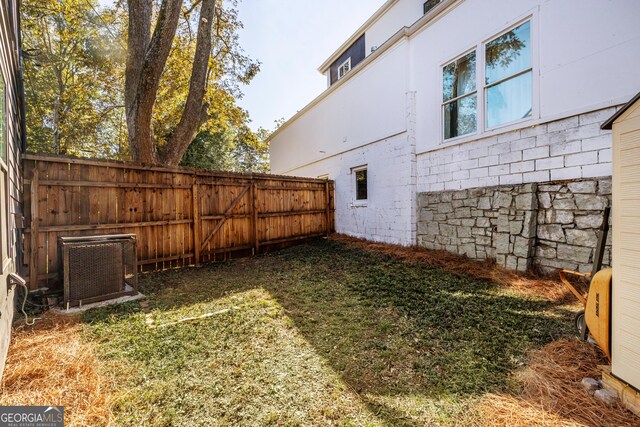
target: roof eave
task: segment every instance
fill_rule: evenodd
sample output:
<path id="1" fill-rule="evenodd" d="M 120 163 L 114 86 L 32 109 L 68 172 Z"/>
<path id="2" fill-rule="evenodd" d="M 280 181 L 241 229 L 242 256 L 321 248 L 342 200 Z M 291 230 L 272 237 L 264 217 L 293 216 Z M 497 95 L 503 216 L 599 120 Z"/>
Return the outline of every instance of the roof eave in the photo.
<path id="1" fill-rule="evenodd" d="M 634 104 L 640 99 L 640 91 L 628 102 L 615 113 L 606 121 L 602 124 L 601 129 L 604 130 L 611 130 L 614 122 L 623 114 Z"/>
<path id="2" fill-rule="evenodd" d="M 331 65 L 337 60 L 340 55 L 360 37 L 366 32 L 366 30 L 400 0 L 389 0 L 384 4 L 361 26 L 319 67 L 318 70 L 323 75 Z"/>

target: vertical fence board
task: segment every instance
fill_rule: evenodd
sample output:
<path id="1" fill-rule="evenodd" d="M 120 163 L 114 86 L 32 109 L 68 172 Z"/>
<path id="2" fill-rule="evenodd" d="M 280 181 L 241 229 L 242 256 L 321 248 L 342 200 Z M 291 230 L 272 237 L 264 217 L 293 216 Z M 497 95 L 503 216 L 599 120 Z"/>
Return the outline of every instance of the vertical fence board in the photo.
<path id="1" fill-rule="evenodd" d="M 334 185 L 332 181 L 254 174 L 212 173 L 185 169 L 139 166 L 123 163 L 41 156 L 24 155 L 25 183 L 24 197 L 27 226 L 24 239 L 25 261 L 28 265 L 30 289 L 56 285 L 58 281 L 57 236 L 90 235 L 116 233 L 133 233 L 137 236 L 140 271 L 152 271 L 185 266 L 263 252 L 273 246 L 293 243 L 308 237 L 326 235 L 334 228 Z"/>

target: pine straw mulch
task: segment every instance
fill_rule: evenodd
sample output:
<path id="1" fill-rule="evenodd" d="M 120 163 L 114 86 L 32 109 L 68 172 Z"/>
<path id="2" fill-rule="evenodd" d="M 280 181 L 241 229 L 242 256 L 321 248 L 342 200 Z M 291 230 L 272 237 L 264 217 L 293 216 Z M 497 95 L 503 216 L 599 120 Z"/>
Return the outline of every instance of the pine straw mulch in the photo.
<path id="1" fill-rule="evenodd" d="M 493 282 L 505 288 L 511 289 L 529 295 L 541 297 L 554 301 L 563 302 L 574 298 L 569 290 L 555 278 L 538 276 L 530 273 L 526 274 L 521 274 L 499 267 L 491 260 L 479 261 L 445 251 L 437 250 L 431 250 L 414 246 L 410 247 L 369 241 L 339 234 L 332 234 L 330 239 L 344 242 L 351 246 L 366 250 L 384 253 L 402 259 L 410 261 L 421 262 L 444 269 L 455 274 Z"/>
<path id="2" fill-rule="evenodd" d="M 517 374 L 517 380 L 522 386 L 522 390 L 518 396 L 503 394 L 490 394 L 482 398 L 476 409 L 483 426 L 497 427 L 502 426 L 518 427 L 523 426 L 567 427 L 582 426 L 606 426 L 631 427 L 640 425 L 640 419 L 619 405 L 608 406 L 597 399 L 582 388 L 580 381 L 586 377 L 598 378 L 602 375 L 598 365 L 608 363 L 599 349 L 589 343 L 575 339 L 563 339 L 551 343 L 542 348 L 531 353 L 529 363 L 525 369 Z"/>
<path id="3" fill-rule="evenodd" d="M 47 313 L 38 320 L 34 326 L 17 326 L 13 331 L 0 392 L 0 405 L 61 405 L 65 407 L 65 426 L 106 426 L 112 424 L 111 403 L 111 387 L 109 382 L 99 371 L 99 365 L 92 345 L 83 341 L 81 332 L 76 317 L 68 317 Z"/>
<path id="4" fill-rule="evenodd" d="M 597 365 L 609 364 L 604 355 L 596 346 L 577 339 L 560 339 L 530 353 L 528 365 L 515 377 L 522 390 L 518 395 L 502 394 L 490 394 L 482 398 L 473 412 L 463 423 L 490 427 L 507 426 L 513 427 L 528 426 L 562 427 L 603 426 L 640 426 L 640 419 L 619 405 L 608 406 L 587 393 L 581 386 L 581 380 L 586 377 L 601 378 L 601 372 Z M 528 274 L 519 274 L 499 267 L 490 261 L 478 261 L 444 251 L 437 251 L 416 247 L 409 247 L 372 242 L 335 233 L 331 238 L 361 249 L 379 252 L 410 261 L 427 263 L 453 273 L 493 282 L 505 288 L 558 302 L 570 301 L 573 297 L 569 290 L 556 279 Z"/>

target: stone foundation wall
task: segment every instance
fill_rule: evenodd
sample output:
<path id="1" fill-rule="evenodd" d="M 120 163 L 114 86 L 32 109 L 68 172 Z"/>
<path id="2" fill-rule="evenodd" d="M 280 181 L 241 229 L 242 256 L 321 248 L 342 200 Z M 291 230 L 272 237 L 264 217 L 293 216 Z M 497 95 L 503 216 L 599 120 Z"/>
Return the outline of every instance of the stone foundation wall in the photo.
<path id="1" fill-rule="evenodd" d="M 587 272 L 591 272 L 598 236 L 598 231 L 602 224 L 604 208 L 611 205 L 611 178 L 566 182 L 550 183 L 538 186 L 537 242 L 534 261 L 545 273 L 563 268 Z M 603 262 L 605 266 L 611 266 L 611 241 L 612 233 L 610 227 Z"/>
<path id="2" fill-rule="evenodd" d="M 498 265 L 521 272 L 534 267 L 548 273 L 561 268 L 579 269 L 583 271 L 590 271 L 597 241 L 597 231 L 602 221 L 602 209 L 610 204 L 611 178 L 600 178 L 569 181 L 489 187 L 464 190 L 423 193 L 418 194 L 418 216 L 417 245 L 431 249 L 445 250 L 467 256 L 473 259 L 495 259 Z M 603 262 L 610 265 L 610 246 Z"/>

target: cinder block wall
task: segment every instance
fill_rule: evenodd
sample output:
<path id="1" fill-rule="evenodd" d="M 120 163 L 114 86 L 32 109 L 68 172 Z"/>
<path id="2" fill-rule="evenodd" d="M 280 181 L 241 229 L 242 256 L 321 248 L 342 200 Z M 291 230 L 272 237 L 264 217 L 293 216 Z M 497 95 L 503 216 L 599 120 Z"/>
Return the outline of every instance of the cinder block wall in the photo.
<path id="1" fill-rule="evenodd" d="M 597 230 L 601 226 L 603 209 L 610 205 L 611 178 L 600 178 L 550 182 L 539 184 L 528 184 L 487 187 L 465 190 L 419 193 L 418 199 L 417 245 L 431 249 L 445 250 L 467 256 L 473 259 L 495 259 L 498 265 L 511 269 L 522 271 L 532 268 L 548 273 L 563 268 L 575 269 L 591 271 L 597 239 Z M 605 265 L 611 265 L 610 238 L 604 260 Z"/>
<path id="2" fill-rule="evenodd" d="M 602 131 L 599 126 L 616 111 L 616 107 L 611 107 L 485 138 L 481 138 L 460 144 L 443 147 L 418 155 L 418 179 L 417 186 L 419 192 L 430 192 L 471 188 L 536 183 L 569 179 L 590 178 L 611 175 L 611 164 L 612 156 L 610 131 Z"/>

